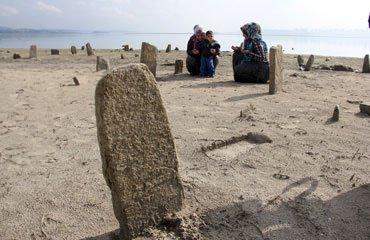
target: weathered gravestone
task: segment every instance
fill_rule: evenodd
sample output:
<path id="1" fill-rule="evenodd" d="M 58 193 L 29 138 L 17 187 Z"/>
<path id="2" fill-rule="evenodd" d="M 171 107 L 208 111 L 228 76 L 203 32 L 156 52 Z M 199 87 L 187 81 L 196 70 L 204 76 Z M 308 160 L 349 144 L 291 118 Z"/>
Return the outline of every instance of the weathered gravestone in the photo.
<path id="1" fill-rule="evenodd" d="M 340 117 L 340 109 L 339 105 L 336 105 L 334 109 L 333 115 L 332 117 L 332 121 L 334 122 L 338 122 Z"/>
<path id="2" fill-rule="evenodd" d="M 278 46 L 270 48 L 269 59 L 270 63 L 269 82 L 269 92 L 270 94 L 274 94 L 277 92 L 282 90 L 282 84 L 284 76 L 283 73 L 283 50 L 281 45 L 278 45 Z"/>
<path id="3" fill-rule="evenodd" d="M 97 63 L 96 68 L 97 72 L 101 70 L 109 70 L 110 66 L 109 61 L 106 59 L 102 57 L 98 56 L 97 57 Z"/>
<path id="4" fill-rule="evenodd" d="M 103 165 L 103 173 L 112 194 L 112 198 L 115 215 L 120 224 L 120 238 L 126 240 L 142 235 L 146 228 L 157 225 L 167 215 L 180 210 L 182 206 L 183 196 L 183 190 L 178 171 L 178 162 L 173 138 L 171 133 L 168 119 L 155 79 L 145 64 L 132 64 L 114 70 L 103 78 L 97 85 L 95 98 L 98 138 Z"/>
<path id="5" fill-rule="evenodd" d="M 302 67 L 304 64 L 304 60 L 302 56 L 300 55 L 298 55 L 297 60 L 299 67 Z"/>
<path id="6" fill-rule="evenodd" d="M 365 73 L 370 73 L 370 66 L 369 59 L 369 55 L 366 55 L 364 59 L 363 66 L 363 68 L 362 72 Z"/>
<path id="7" fill-rule="evenodd" d="M 75 46 L 71 46 L 71 52 L 73 55 L 77 54 L 77 48 Z"/>
<path id="8" fill-rule="evenodd" d="M 314 61 L 314 55 L 310 55 L 310 56 L 305 66 L 304 71 L 310 71 L 313 65 Z"/>
<path id="9" fill-rule="evenodd" d="M 51 49 L 51 55 L 59 55 L 59 50 L 57 49 Z"/>
<path id="10" fill-rule="evenodd" d="M 175 63 L 175 74 L 179 74 L 183 72 L 183 60 L 176 60 Z"/>
<path id="11" fill-rule="evenodd" d="M 171 51 L 171 47 L 172 49 L 171 44 L 169 44 L 166 49 L 166 53 L 172 52 Z"/>
<path id="12" fill-rule="evenodd" d="M 32 45 L 30 48 L 30 56 L 28 56 L 32 59 L 33 58 L 37 58 L 37 46 L 36 45 Z"/>
<path id="13" fill-rule="evenodd" d="M 142 63 L 146 64 L 154 76 L 156 76 L 157 60 L 158 50 L 156 47 L 145 42 L 143 42 L 142 45 L 141 50 L 141 54 L 140 63 Z"/>
<path id="14" fill-rule="evenodd" d="M 87 43 L 86 45 L 87 55 L 90 56 L 94 55 L 93 49 L 92 48 L 90 44 L 91 43 Z"/>

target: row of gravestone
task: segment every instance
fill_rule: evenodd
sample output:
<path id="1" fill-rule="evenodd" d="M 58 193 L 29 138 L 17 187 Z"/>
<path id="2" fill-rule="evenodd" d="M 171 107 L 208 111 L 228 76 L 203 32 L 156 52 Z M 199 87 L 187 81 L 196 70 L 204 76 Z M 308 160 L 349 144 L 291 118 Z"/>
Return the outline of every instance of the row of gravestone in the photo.
<path id="1" fill-rule="evenodd" d="M 314 55 L 310 55 L 310 56 L 306 64 L 305 65 L 304 60 L 302 56 L 298 54 L 297 59 L 298 65 L 301 71 L 310 71 L 313 65 L 314 61 Z M 350 67 L 342 65 L 335 65 L 331 67 L 330 67 L 323 65 L 319 65 L 321 66 L 320 69 L 325 70 L 345 71 L 349 71 L 353 72 L 354 70 Z M 364 58 L 362 70 L 362 73 L 370 73 L 370 65 L 369 60 L 369 56 L 367 53 Z M 327 60 L 328 62 L 329 58 L 327 58 Z"/>
<path id="2" fill-rule="evenodd" d="M 37 47 L 36 45 L 32 45 L 30 48 L 29 55 L 30 58 L 37 58 Z M 86 45 L 87 55 L 90 56 L 94 55 L 94 52 L 90 44 L 91 43 L 87 43 Z M 59 50 L 57 49 L 51 49 L 51 55 L 59 55 Z M 74 46 L 71 47 L 71 52 L 73 55 L 77 54 L 77 48 Z"/>

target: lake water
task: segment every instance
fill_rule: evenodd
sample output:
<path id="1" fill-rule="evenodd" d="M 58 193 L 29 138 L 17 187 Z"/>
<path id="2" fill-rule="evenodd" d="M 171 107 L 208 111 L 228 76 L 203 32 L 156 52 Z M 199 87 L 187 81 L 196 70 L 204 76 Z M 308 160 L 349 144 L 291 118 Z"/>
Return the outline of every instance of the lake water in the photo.
<path id="1" fill-rule="evenodd" d="M 45 33 L 0 33 L 0 48 L 27 48 L 34 43 L 40 48 L 68 48 L 72 45 L 81 46 L 88 42 L 90 42 L 94 48 L 101 49 L 120 48 L 123 44 L 127 44 L 136 49 L 140 48 L 141 42 L 145 41 L 155 45 L 160 49 L 165 49 L 168 44 L 172 44 L 173 48 L 178 47 L 183 51 L 186 47 L 187 42 L 191 34 L 187 33 L 160 34 L 152 33 L 135 33 L 113 32 L 93 32 Z M 278 44 L 282 44 L 286 53 L 299 54 L 310 54 L 336 56 L 363 57 L 366 54 L 370 54 L 370 31 L 357 31 L 347 32 L 333 31 L 329 32 L 285 31 L 270 31 L 266 30 L 264 33 L 264 39 L 269 46 Z M 231 45 L 238 45 L 243 41 L 243 37 L 239 34 L 235 33 L 225 34 L 215 33 L 215 39 L 219 41 L 223 50 L 230 50 Z"/>

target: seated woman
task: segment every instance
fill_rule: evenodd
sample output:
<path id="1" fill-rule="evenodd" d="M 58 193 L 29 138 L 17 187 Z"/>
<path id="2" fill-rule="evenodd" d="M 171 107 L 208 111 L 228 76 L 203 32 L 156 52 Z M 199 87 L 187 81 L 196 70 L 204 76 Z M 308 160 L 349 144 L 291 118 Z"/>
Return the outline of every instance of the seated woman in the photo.
<path id="1" fill-rule="evenodd" d="M 202 29 L 199 25 L 195 25 L 193 29 L 194 31 L 194 35 L 192 35 L 188 42 L 187 47 L 187 53 L 186 66 L 188 70 L 191 75 L 196 76 L 200 74 L 201 59 L 201 55 L 199 50 L 197 48 L 199 42 L 205 39 L 205 34 Z M 216 55 L 214 61 L 215 69 L 218 64 L 218 58 Z"/>
<path id="2" fill-rule="evenodd" d="M 250 23 L 241 27 L 241 30 L 245 39 L 245 40 L 241 47 L 231 47 L 234 51 L 233 60 L 234 80 L 237 82 L 248 83 L 267 83 L 269 76 L 269 66 L 267 58 L 267 47 L 266 43 L 262 40 L 261 29 L 259 25 L 255 23 Z"/>

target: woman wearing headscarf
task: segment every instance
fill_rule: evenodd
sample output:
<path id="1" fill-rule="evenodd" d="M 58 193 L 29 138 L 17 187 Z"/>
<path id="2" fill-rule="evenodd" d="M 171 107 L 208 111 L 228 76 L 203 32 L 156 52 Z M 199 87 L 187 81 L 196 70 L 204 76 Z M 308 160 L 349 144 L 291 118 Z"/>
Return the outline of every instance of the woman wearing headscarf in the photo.
<path id="1" fill-rule="evenodd" d="M 187 53 L 186 66 L 190 74 L 195 76 L 200 74 L 201 56 L 200 52 L 197 48 L 199 42 L 205 39 L 205 34 L 203 30 L 199 25 L 195 25 L 193 29 L 194 33 L 190 38 L 187 45 Z M 215 67 L 215 69 L 218 64 L 218 59 L 216 55 L 214 62 Z"/>
<path id="2" fill-rule="evenodd" d="M 234 51 L 233 60 L 234 78 L 236 82 L 255 83 L 267 83 L 269 76 L 269 67 L 267 57 L 267 47 L 266 43 L 262 39 L 262 35 L 260 26 L 256 23 L 252 22 L 245 25 L 241 27 L 241 30 L 245 39 L 241 47 L 231 47 Z"/>

